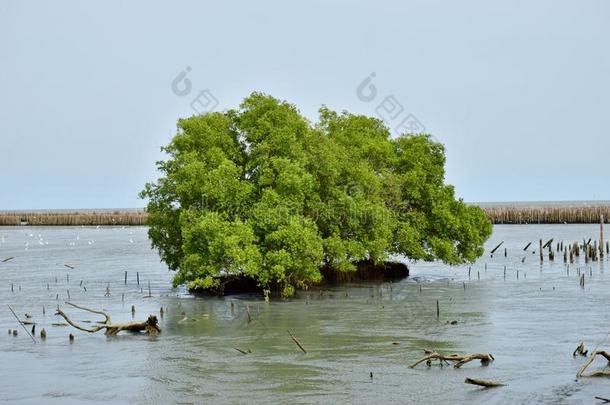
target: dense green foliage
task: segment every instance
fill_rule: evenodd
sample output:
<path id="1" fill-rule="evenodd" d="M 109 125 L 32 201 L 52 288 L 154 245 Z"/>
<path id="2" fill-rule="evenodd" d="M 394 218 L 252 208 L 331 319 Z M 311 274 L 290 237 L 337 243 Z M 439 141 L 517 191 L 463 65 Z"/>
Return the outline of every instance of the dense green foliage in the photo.
<path id="1" fill-rule="evenodd" d="M 263 286 L 280 285 L 284 296 L 321 279 L 319 268 L 327 266 L 344 271 L 354 270 L 354 263 L 363 260 L 383 261 L 393 254 L 403 255 L 413 260 L 440 260 L 453 264 L 472 261 L 482 254 L 482 245 L 491 233 L 491 225 L 480 209 L 455 198 L 453 186 L 444 184 L 445 148 L 425 135 L 405 135 L 394 139 L 379 119 L 321 109 L 318 123 L 314 125 L 307 121 L 294 106 L 260 93 L 252 93 L 237 110 L 210 113 L 178 120 L 178 134 L 164 150 L 170 158 L 157 164 L 163 176 L 155 183 L 147 184 L 140 196 L 148 199 L 149 233 L 153 245 L 170 268 L 177 271 L 174 284 L 188 283 L 189 288 L 214 286 L 214 276 L 225 272 L 252 275 Z"/>

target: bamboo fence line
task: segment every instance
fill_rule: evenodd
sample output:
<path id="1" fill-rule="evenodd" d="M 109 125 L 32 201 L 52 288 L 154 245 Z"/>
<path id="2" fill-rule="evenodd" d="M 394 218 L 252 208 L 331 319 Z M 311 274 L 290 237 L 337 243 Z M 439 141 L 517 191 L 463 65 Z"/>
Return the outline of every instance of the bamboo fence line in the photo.
<path id="1" fill-rule="evenodd" d="M 526 207 L 512 206 L 490 207 L 482 207 L 490 221 L 495 224 L 561 224 L 566 223 L 570 224 L 583 223 L 599 223 L 601 215 L 605 218 L 610 218 L 610 205 L 600 205 L 598 206 L 552 206 Z"/>
<path id="2" fill-rule="evenodd" d="M 82 225 L 91 226 L 106 226 L 119 225 L 130 226 L 145 225 L 147 216 L 147 213 L 143 211 L 137 211 L 121 212 L 115 211 L 113 212 L 67 212 L 63 213 L 51 212 L 0 212 L 0 226 L 7 226 L 25 225 L 42 226 L 78 226 Z"/>
<path id="3" fill-rule="evenodd" d="M 481 206 L 491 222 L 495 224 L 551 224 L 600 223 L 600 217 L 610 218 L 610 204 L 606 205 L 568 206 Z M 95 226 L 99 225 L 110 226 L 114 225 L 125 226 L 137 226 L 146 225 L 147 213 L 143 211 L 135 211 L 91 212 L 0 212 L 0 226 L 33 225 L 46 226 L 77 226 L 84 225 Z"/>

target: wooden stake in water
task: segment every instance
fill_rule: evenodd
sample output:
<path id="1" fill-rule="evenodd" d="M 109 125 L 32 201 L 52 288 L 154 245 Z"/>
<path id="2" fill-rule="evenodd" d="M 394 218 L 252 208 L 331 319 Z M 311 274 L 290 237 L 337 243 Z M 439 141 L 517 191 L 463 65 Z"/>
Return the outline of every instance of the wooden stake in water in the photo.
<path id="1" fill-rule="evenodd" d="M 604 257 L 604 214 L 599 215 L 599 258 Z"/>
<path id="2" fill-rule="evenodd" d="M 436 315 L 437 319 L 438 319 L 440 315 L 440 310 L 439 301 L 437 298 L 436 303 Z"/>
<path id="3" fill-rule="evenodd" d="M 125 271 L 124 274 L 124 283 L 126 286 L 127 282 L 127 271 Z"/>
<path id="4" fill-rule="evenodd" d="M 136 273 L 137 277 L 137 284 L 139 287 L 140 282 L 139 277 L 139 272 Z"/>

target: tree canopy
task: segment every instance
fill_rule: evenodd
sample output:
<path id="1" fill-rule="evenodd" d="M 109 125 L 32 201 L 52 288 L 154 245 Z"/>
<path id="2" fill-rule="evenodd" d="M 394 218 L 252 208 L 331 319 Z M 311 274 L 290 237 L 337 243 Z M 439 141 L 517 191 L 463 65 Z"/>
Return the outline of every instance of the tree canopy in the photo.
<path id="1" fill-rule="evenodd" d="M 252 276 L 264 288 L 273 284 L 281 287 L 284 296 L 321 280 L 320 268 L 326 266 L 341 271 L 353 271 L 357 262 L 364 260 L 383 261 L 394 255 L 402 255 L 411 260 L 441 260 L 452 265 L 472 261 L 483 253 L 482 245 L 491 233 L 491 225 L 480 208 L 456 199 L 453 186 L 444 183 L 445 154 L 443 145 L 433 141 L 429 135 L 402 135 L 392 139 L 388 128 L 379 119 L 321 108 L 318 123 L 310 123 L 293 105 L 261 93 L 252 93 L 237 109 L 194 116 L 178 120 L 178 133 L 164 149 L 169 158 L 156 163 L 162 177 L 146 185 L 140 196 L 148 199 L 149 231 L 151 242 L 170 269 L 175 270 L 174 285 L 187 283 L 189 288 L 214 286 L 220 273 Z"/>

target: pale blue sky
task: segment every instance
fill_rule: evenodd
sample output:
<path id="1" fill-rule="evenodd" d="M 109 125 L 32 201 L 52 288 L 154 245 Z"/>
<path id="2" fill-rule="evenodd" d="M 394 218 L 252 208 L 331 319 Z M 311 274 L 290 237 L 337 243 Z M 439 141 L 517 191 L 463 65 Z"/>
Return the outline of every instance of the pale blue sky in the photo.
<path id="1" fill-rule="evenodd" d="M 393 96 L 404 108 L 399 119 L 411 113 L 447 148 L 447 178 L 466 201 L 549 200 L 610 200 L 607 159 L 610 149 L 610 1 L 328 1 L 179 1 L 175 2 L 121 1 L 88 2 L 3 0 L 0 4 L 0 209 L 135 207 L 145 204 L 136 197 L 145 182 L 156 178 L 154 161 L 160 158 L 159 147 L 169 142 L 178 117 L 192 115 L 191 102 L 205 88 L 218 100 L 218 109 L 232 108 L 255 89 L 295 103 L 312 120 L 320 105 L 372 115 L 385 96 Z M 357 98 L 356 87 L 373 71 L 377 97 L 368 103 Z M 186 97 L 172 93 L 172 80 L 188 66 L 192 90 Z"/>

